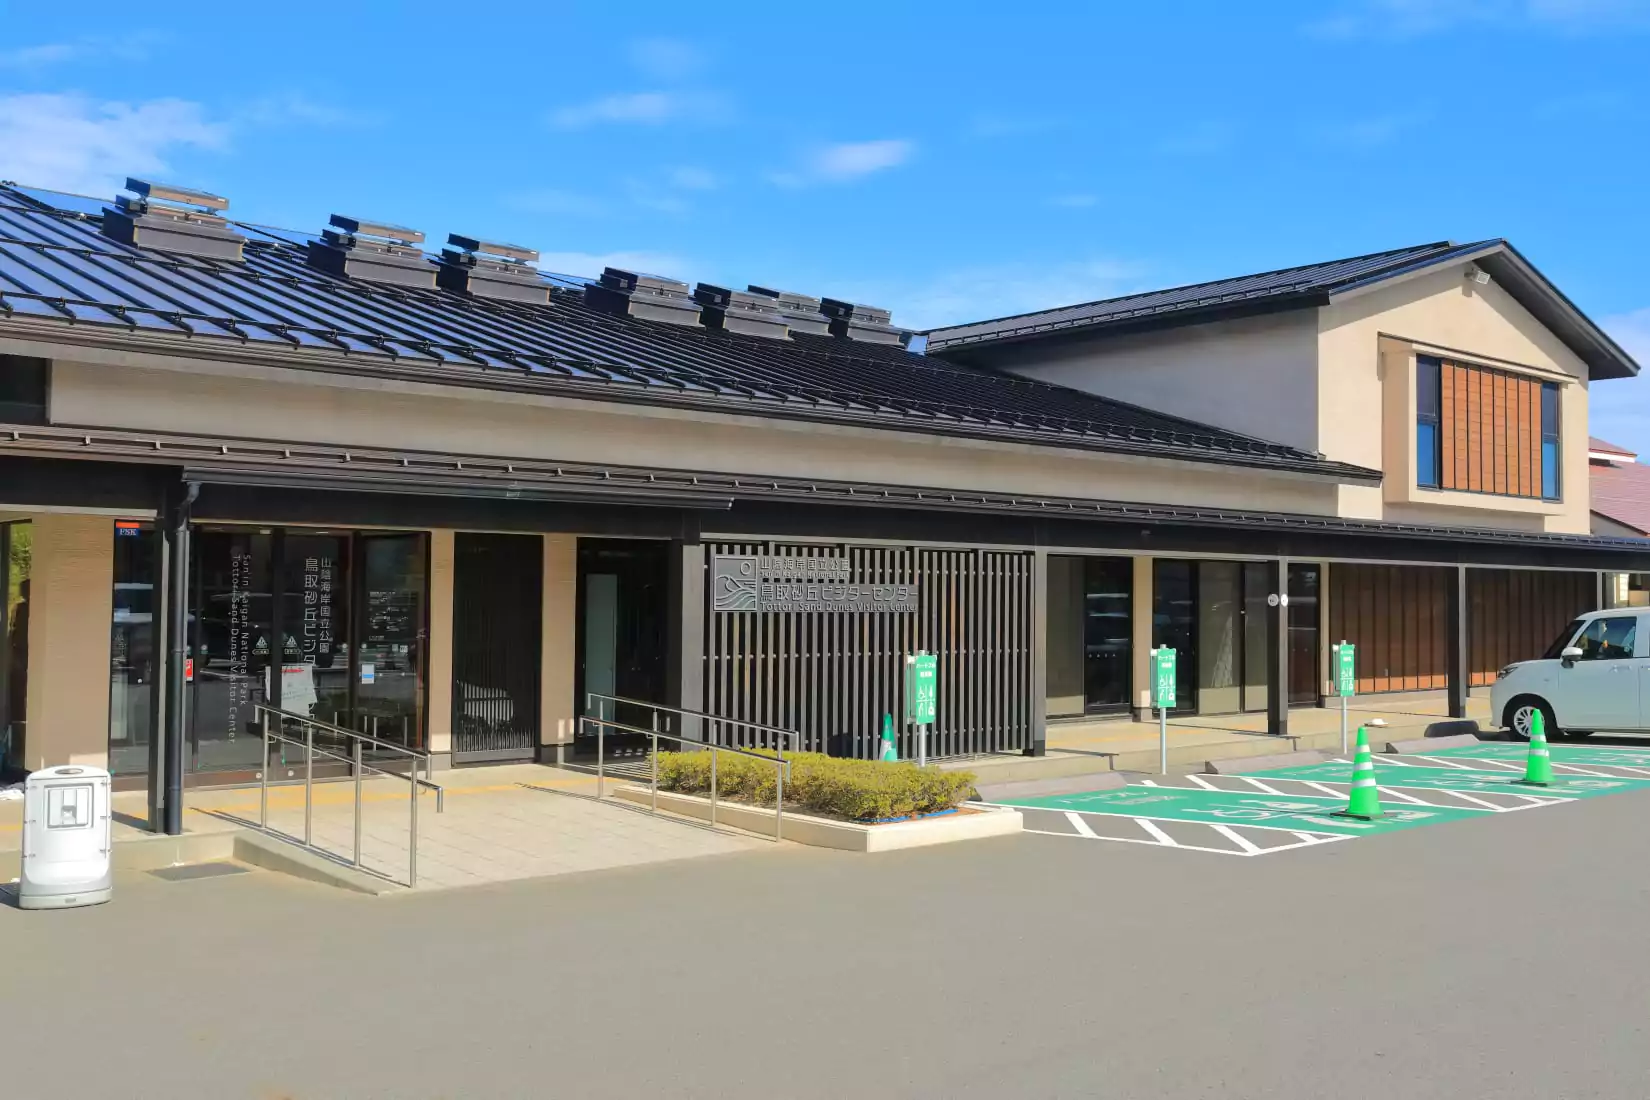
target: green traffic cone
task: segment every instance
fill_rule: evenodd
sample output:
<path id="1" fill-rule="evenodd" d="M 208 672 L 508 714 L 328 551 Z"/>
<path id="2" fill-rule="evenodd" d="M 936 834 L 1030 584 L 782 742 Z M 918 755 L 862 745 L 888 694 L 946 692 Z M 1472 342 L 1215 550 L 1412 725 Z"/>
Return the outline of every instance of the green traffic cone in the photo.
<path id="1" fill-rule="evenodd" d="M 1553 785 L 1555 781 L 1548 744 L 1546 739 L 1544 715 L 1540 709 L 1536 709 L 1531 717 L 1526 773 L 1523 779 L 1516 781 L 1520 784 L 1545 787 Z"/>
<path id="2" fill-rule="evenodd" d="M 1376 777 L 1366 727 L 1360 726 L 1357 733 L 1356 747 L 1349 802 L 1347 808 L 1338 815 L 1368 820 L 1379 819 L 1382 815 Z"/>
<path id="3" fill-rule="evenodd" d="M 897 747 L 893 722 L 891 713 L 887 713 L 884 718 L 880 759 L 884 762 L 898 762 Z"/>

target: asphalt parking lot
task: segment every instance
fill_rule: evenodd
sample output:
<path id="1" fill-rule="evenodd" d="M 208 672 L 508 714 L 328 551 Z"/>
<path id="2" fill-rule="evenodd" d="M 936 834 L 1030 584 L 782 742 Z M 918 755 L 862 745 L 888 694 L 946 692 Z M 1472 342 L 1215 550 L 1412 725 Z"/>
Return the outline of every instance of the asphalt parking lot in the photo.
<path id="1" fill-rule="evenodd" d="M 1 1046 L 7 1096 L 207 1098 L 774 1097 L 1078 1097 L 1461 1100 L 1643 1097 L 1650 1061 L 1644 1016 L 1644 914 L 1650 910 L 1650 793 L 1635 787 L 1610 796 L 1557 798 L 1533 811 L 1469 812 L 1443 823 L 1317 843 L 1261 859 L 1033 835 L 867 857 L 791 848 L 395 898 L 363 898 L 258 872 L 196 881 L 123 876 L 110 906 L 54 914 L 0 908 Z"/>
<path id="2" fill-rule="evenodd" d="M 1404 829 L 1447 824 L 1475 817 L 1549 808 L 1570 800 L 1650 789 L 1650 751 L 1634 748 L 1564 744 L 1550 746 L 1557 782 L 1548 788 L 1521 785 L 1527 745 L 1485 741 L 1480 744 L 1420 754 L 1374 756 L 1383 815 L 1369 822 L 1339 815 L 1347 805 L 1353 761 L 1346 755 L 1319 763 L 1230 775 L 1135 776 L 1126 788 L 1011 800 L 1027 816 L 1027 830 L 1040 835 L 1147 845 L 1249 857 L 1276 854 Z"/>

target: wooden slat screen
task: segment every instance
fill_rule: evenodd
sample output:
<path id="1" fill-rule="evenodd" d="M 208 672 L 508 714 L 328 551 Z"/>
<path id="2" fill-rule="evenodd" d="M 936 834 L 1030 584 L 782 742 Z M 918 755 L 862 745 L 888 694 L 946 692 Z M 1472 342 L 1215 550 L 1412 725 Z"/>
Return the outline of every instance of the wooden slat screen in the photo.
<path id="1" fill-rule="evenodd" d="M 1469 680 L 1474 687 L 1493 683 L 1498 670 L 1510 662 L 1538 657 L 1568 621 L 1593 608 L 1597 599 L 1597 581 L 1594 573 L 1503 570 L 1468 570 L 1468 638 Z"/>
<path id="2" fill-rule="evenodd" d="M 938 655 L 939 692 L 937 721 L 927 746 L 931 757 L 952 757 L 1026 749 L 1032 741 L 1032 556 L 1024 553 L 935 548 L 797 545 L 768 542 L 707 545 L 709 553 L 848 556 L 855 581 L 917 584 L 920 608 L 913 614 L 712 612 L 708 603 L 711 585 L 706 584 L 705 711 L 799 732 L 805 751 L 826 751 L 835 735 L 858 736 L 862 752 L 880 732 L 883 714 L 894 714 L 902 758 L 915 757 L 916 748 L 903 721 L 904 655 L 923 648 Z M 759 742 L 729 737 L 725 743 L 754 744 Z"/>
<path id="3" fill-rule="evenodd" d="M 1357 676 L 1359 693 L 1440 690 L 1448 687 L 1448 585 L 1454 583 L 1454 569 L 1417 566 L 1336 564 L 1330 569 L 1329 645 L 1344 640 L 1357 644 Z M 1580 572 L 1469 569 L 1467 582 L 1469 683 L 1476 687 L 1493 683 L 1497 671 L 1510 662 L 1538 657 L 1568 620 L 1593 607 L 1597 598 L 1595 574 Z"/>
<path id="4" fill-rule="evenodd" d="M 1356 666 L 1357 690 L 1361 693 L 1435 690 L 1447 687 L 1446 584 L 1453 580 L 1453 571 L 1439 568 L 1335 563 L 1330 570 L 1329 636 L 1326 645 L 1348 640 L 1357 646 Z"/>
<path id="5" fill-rule="evenodd" d="M 1535 498 L 1541 496 L 1541 381 L 1508 372 L 1446 361 L 1440 364 L 1440 488 Z"/>

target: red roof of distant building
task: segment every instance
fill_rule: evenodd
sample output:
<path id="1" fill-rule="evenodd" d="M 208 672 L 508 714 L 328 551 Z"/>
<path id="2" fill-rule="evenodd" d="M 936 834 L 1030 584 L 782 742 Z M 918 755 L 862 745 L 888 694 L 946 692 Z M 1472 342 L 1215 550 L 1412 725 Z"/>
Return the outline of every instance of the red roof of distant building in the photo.
<path id="1" fill-rule="evenodd" d="M 1609 442 L 1596 437 L 1589 437 L 1589 452 L 1593 455 L 1600 455 L 1619 456 L 1630 460 L 1637 458 L 1636 453 L 1630 449 Z"/>
<path id="2" fill-rule="evenodd" d="M 1632 452 L 1597 439 L 1590 439 L 1590 453 L 1596 456 L 1619 456 L 1619 460 L 1593 461 L 1590 466 L 1591 511 L 1596 514 L 1650 536 L 1650 466 L 1636 462 Z"/>

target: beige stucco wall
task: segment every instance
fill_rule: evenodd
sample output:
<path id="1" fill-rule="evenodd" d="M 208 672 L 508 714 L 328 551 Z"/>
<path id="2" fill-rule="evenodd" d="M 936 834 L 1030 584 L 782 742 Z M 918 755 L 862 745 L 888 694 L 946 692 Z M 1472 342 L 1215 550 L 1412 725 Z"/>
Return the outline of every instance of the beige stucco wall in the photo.
<path id="1" fill-rule="evenodd" d="M 1135 557 L 1132 608 L 1133 630 L 1131 647 L 1133 700 L 1137 711 L 1149 709 L 1151 705 L 1151 651 L 1153 640 L 1154 579 L 1154 559 L 1150 557 Z"/>
<path id="2" fill-rule="evenodd" d="M 434 529 L 430 534 L 428 590 L 429 594 L 428 683 L 428 715 L 429 749 L 433 754 L 451 752 L 452 729 L 454 531 Z"/>
<path id="3" fill-rule="evenodd" d="M 1046 712 L 1051 717 L 1082 715 L 1085 708 L 1085 690 L 1083 557 L 1051 554 L 1048 558 L 1048 600 L 1046 630 L 1046 673 L 1048 689 Z"/>
<path id="4" fill-rule="evenodd" d="M 574 737 L 576 707 L 575 692 L 577 619 L 577 537 L 569 535 L 551 534 L 544 536 L 543 625 L 540 742 L 547 745 L 572 743 Z"/>
<path id="5" fill-rule="evenodd" d="M 1480 286 L 1466 278 L 1467 263 L 1461 263 L 1343 296 L 1319 311 L 1319 407 L 1321 448 L 1327 457 L 1384 470 L 1386 486 L 1342 486 L 1339 491 L 1341 515 L 1405 522 L 1504 527 L 1508 529 L 1584 533 L 1589 530 L 1587 466 L 1588 373 L 1584 363 L 1494 281 Z M 1441 493 L 1414 488 L 1415 415 L 1413 365 L 1416 352 L 1443 355 L 1562 383 L 1563 499 L 1558 505 L 1482 494 Z"/>
<path id="6" fill-rule="evenodd" d="M 107 517 L 41 513 L 33 516 L 33 559 L 30 588 L 26 753 L 30 768 L 67 764 L 106 766 L 109 731 L 109 659 L 112 626 L 113 524 Z"/>
<path id="7" fill-rule="evenodd" d="M 144 430 L 217 433 L 234 436 L 541 459 L 1000 492 L 1326 514 L 1335 501 L 1335 485 L 1326 481 L 1202 463 L 1182 463 L 872 429 L 621 405 L 176 360 L 164 369 L 60 359 L 54 366 L 52 405 L 53 422 Z"/>
<path id="8" fill-rule="evenodd" d="M 1021 375 L 1109 397 L 1311 451 L 1318 449 L 1317 382 L 1318 331 L 1310 310 L 1057 345 L 1006 346 L 993 355 L 999 367 Z"/>

